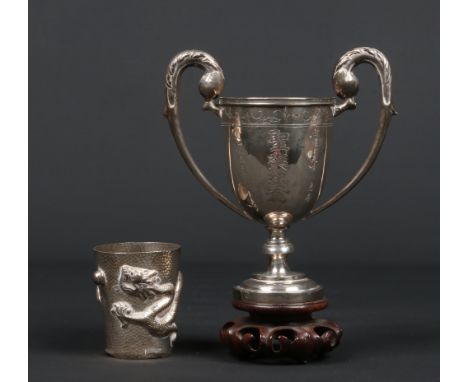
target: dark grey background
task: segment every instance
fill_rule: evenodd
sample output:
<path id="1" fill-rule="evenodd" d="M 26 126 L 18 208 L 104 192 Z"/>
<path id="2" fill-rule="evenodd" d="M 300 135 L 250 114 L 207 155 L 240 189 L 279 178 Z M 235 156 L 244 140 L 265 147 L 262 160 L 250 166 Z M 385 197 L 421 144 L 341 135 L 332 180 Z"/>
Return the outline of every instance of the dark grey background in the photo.
<path id="1" fill-rule="evenodd" d="M 438 378 L 439 134 L 439 6 L 437 1 L 119 1 L 44 1 L 30 1 L 30 176 L 29 180 L 30 309 L 31 379 L 36 380 L 92 380 L 106 374 L 120 381 L 132 374 L 144 379 L 191 376 L 195 378 L 248 376 L 279 377 L 286 375 L 322 376 L 328 380 L 411 380 L 434 380 Z M 266 96 L 333 96 L 330 77 L 337 58 L 355 46 L 375 46 L 387 55 L 393 70 L 394 103 L 400 115 L 394 119 L 383 149 L 374 167 L 358 188 L 335 206 L 311 220 L 295 225 L 289 232 L 297 250 L 290 263 L 325 285 L 332 306 L 321 314 L 333 318 L 345 327 L 344 344 L 323 363 L 296 368 L 267 367 L 234 362 L 215 341 L 217 328 L 235 313 L 229 308 L 230 286 L 265 266 L 259 250 L 266 235 L 261 225 L 244 221 L 214 200 L 196 183 L 177 152 L 162 112 L 164 73 L 170 58 L 183 49 L 196 48 L 208 51 L 220 62 L 226 77 L 225 95 Z M 93 269 L 92 247 L 98 243 L 128 240 L 156 240 L 180 242 L 183 246 L 183 269 L 187 278 L 184 301 L 179 317 L 181 336 L 173 358 L 158 362 L 131 364 L 108 359 L 99 354 L 103 347 L 102 324 L 89 276 Z M 356 71 L 361 83 L 357 110 L 340 116 L 333 129 L 325 197 L 331 195 L 354 173 L 366 155 L 377 124 L 379 84 L 371 67 L 360 66 Z M 201 111 L 202 100 L 197 89 L 201 71 L 187 71 L 182 82 L 182 121 L 193 154 L 214 184 L 230 195 L 225 169 L 224 134 L 216 117 Z"/>

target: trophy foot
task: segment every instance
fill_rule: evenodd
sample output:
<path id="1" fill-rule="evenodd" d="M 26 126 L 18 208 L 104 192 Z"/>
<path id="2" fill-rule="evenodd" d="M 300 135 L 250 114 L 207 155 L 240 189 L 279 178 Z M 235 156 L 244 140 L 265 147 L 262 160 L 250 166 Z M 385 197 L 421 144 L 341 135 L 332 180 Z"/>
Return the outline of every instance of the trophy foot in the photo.
<path id="1" fill-rule="evenodd" d="M 228 322 L 221 328 L 220 335 L 222 342 L 226 344 L 234 355 L 244 360 L 280 363 L 290 362 L 305 363 L 319 359 L 326 353 L 331 351 L 339 344 L 342 334 L 342 329 L 335 323 L 322 319 L 312 318 L 310 312 L 285 314 L 284 308 L 277 310 L 271 307 L 268 313 L 261 313 L 251 312 L 249 317 L 240 318 Z M 310 311 L 310 307 L 304 309 Z"/>
<path id="2" fill-rule="evenodd" d="M 326 308 L 328 304 L 322 287 L 301 273 L 292 272 L 287 265 L 286 256 L 293 252 L 294 248 L 285 235 L 284 232 L 292 218 L 291 214 L 284 212 L 273 212 L 266 215 L 264 219 L 271 234 L 263 248 L 269 259 L 268 270 L 257 274 L 233 288 L 233 306 L 237 309 L 249 312 L 250 316 L 230 321 L 223 326 L 220 332 L 221 339 L 230 349 L 232 353 L 242 359 L 275 362 L 295 361 L 304 363 L 319 358 L 336 347 L 339 343 L 342 335 L 342 329 L 334 323 L 326 320 L 313 318 L 312 313 Z"/>

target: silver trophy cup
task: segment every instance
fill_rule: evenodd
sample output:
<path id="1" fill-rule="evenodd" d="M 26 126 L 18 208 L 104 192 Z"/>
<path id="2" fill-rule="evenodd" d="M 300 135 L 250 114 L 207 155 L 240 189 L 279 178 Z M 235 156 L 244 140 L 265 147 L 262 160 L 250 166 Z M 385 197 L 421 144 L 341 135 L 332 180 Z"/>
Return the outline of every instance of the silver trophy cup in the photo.
<path id="1" fill-rule="evenodd" d="M 290 224 L 317 214 L 338 201 L 357 185 L 374 163 L 382 144 L 394 111 L 391 101 L 391 70 L 386 57 L 378 50 L 371 48 L 357 48 L 348 52 L 339 59 L 333 74 L 333 85 L 338 96 L 345 101 L 337 105 L 334 98 L 254 97 L 220 97 L 224 83 L 224 76 L 221 68 L 215 59 L 205 52 L 194 50 L 185 51 L 174 57 L 168 67 L 166 78 L 166 114 L 178 148 L 190 170 L 207 191 L 229 208 L 245 218 L 264 223 L 271 236 L 262 247 L 269 260 L 267 271 L 258 273 L 234 288 L 234 307 L 257 313 L 313 311 L 325 308 L 326 304 L 322 287 L 301 273 L 294 272 L 289 269 L 286 259 L 295 249 L 284 233 Z M 317 207 L 316 203 L 321 193 L 327 160 L 328 132 L 335 118 L 345 110 L 356 108 L 355 96 L 358 91 L 358 80 L 353 71 L 354 66 L 364 62 L 371 64 L 377 71 L 381 84 L 381 108 L 377 133 L 367 158 L 352 179 L 332 197 Z M 178 96 L 178 85 L 181 73 L 189 66 L 196 66 L 205 70 L 198 87 L 205 100 L 203 108 L 214 112 L 220 119 L 226 133 L 226 151 L 230 182 L 238 203 L 233 203 L 223 195 L 208 181 L 194 161 L 187 147 L 180 127 Z M 243 337 L 242 330 L 228 334 L 234 342 Z M 341 333 L 335 329 L 333 347 L 337 344 Z M 243 347 L 241 341 L 231 347 Z M 271 343 L 264 346 L 272 348 Z"/>

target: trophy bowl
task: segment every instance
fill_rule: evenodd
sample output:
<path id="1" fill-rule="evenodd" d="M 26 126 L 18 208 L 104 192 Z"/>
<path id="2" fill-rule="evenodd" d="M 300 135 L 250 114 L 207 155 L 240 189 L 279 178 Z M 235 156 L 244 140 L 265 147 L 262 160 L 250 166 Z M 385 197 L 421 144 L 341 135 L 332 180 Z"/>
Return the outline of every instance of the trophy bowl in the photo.
<path id="1" fill-rule="evenodd" d="M 332 109 L 334 98 L 256 98 L 252 97 L 242 98 L 230 98 L 220 97 L 216 103 L 223 108 L 222 123 L 226 130 L 228 162 L 231 183 L 238 202 L 249 215 L 255 219 L 260 220 L 269 213 L 275 211 L 282 211 L 290 213 L 293 221 L 301 219 L 310 211 L 320 194 L 325 167 L 327 148 L 327 131 L 333 120 Z"/>
<path id="2" fill-rule="evenodd" d="M 203 187 L 226 206 L 246 219 L 262 222 L 269 232 L 269 237 L 263 246 L 263 251 L 269 258 L 266 272 L 256 274 L 233 288 L 233 306 L 250 313 L 250 317 L 228 322 L 221 330 L 221 338 L 235 354 L 243 358 L 282 360 L 286 358 L 305 362 L 316 358 L 338 346 L 342 333 L 341 328 L 333 322 L 312 318 L 311 313 L 325 308 L 328 304 L 322 287 L 301 273 L 290 271 L 286 257 L 295 250 L 285 233 L 290 224 L 317 214 L 334 204 L 355 187 L 371 168 L 383 143 L 392 116 L 395 112 L 391 102 L 391 71 L 387 58 L 377 49 L 364 47 L 351 50 L 338 59 L 332 78 L 335 93 L 345 101 L 337 105 L 334 97 L 220 97 L 224 84 L 224 74 L 216 60 L 204 51 L 188 50 L 176 55 L 169 64 L 166 76 L 166 115 L 178 148 L 188 167 Z M 335 117 L 349 109 L 355 109 L 359 82 L 353 71 L 354 67 L 363 62 L 371 64 L 376 70 L 381 82 L 381 106 L 377 132 L 369 153 L 364 162 L 348 183 L 330 198 L 317 207 L 316 203 L 320 196 L 326 169 L 328 132 Z M 191 65 L 205 70 L 198 87 L 205 100 L 202 108 L 213 112 L 219 117 L 226 133 L 226 150 L 230 182 L 238 203 L 233 203 L 212 185 L 197 166 L 188 149 L 181 129 L 178 108 L 178 83 L 182 72 Z"/>

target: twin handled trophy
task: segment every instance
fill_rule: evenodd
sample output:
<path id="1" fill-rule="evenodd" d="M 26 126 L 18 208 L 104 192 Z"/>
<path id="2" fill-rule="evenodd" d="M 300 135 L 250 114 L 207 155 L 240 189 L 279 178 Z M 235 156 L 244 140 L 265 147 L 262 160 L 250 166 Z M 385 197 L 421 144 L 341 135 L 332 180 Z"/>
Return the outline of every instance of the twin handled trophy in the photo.
<path id="1" fill-rule="evenodd" d="M 343 99 L 343 103 L 336 104 L 334 98 L 290 97 L 220 97 L 224 84 L 223 71 L 215 59 L 207 53 L 196 50 L 185 51 L 175 56 L 168 66 L 166 77 L 166 115 L 178 148 L 188 167 L 205 189 L 226 206 L 248 220 L 256 220 L 265 224 L 270 236 L 263 246 L 263 251 L 268 257 L 268 269 L 262 273 L 257 273 L 233 289 L 233 307 L 249 312 L 249 317 L 233 320 L 225 324 L 220 331 L 221 338 L 238 357 L 249 359 L 276 360 L 289 359 L 304 362 L 314 359 L 338 346 L 342 333 L 341 327 L 332 322 L 311 317 L 313 312 L 325 309 L 328 303 L 322 287 L 301 273 L 290 271 L 286 257 L 295 250 L 285 234 L 290 224 L 317 214 L 337 202 L 357 185 L 371 168 L 383 143 L 392 116 L 395 112 L 391 100 L 391 69 L 385 56 L 378 49 L 362 47 L 349 51 L 340 58 L 333 73 L 333 85 L 338 96 Z M 328 129 L 332 126 L 333 119 L 346 110 L 356 108 L 355 97 L 358 91 L 359 82 L 353 71 L 354 67 L 363 62 L 371 64 L 377 71 L 381 85 L 381 105 L 377 132 L 367 158 L 352 179 L 338 192 L 319 206 L 315 206 L 321 192 L 326 166 Z M 226 150 L 231 185 L 238 202 L 234 204 L 214 187 L 203 174 L 193 159 L 186 145 L 179 121 L 178 85 L 182 72 L 191 65 L 205 70 L 198 87 L 204 99 L 203 109 L 215 112 L 226 132 Z"/>

